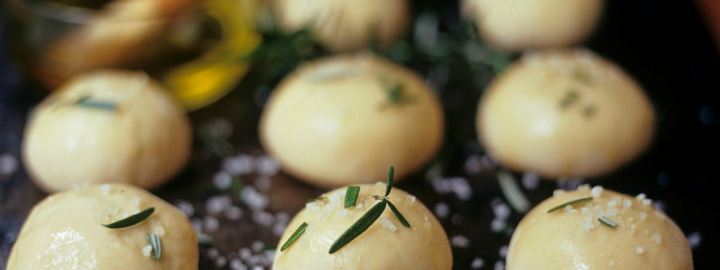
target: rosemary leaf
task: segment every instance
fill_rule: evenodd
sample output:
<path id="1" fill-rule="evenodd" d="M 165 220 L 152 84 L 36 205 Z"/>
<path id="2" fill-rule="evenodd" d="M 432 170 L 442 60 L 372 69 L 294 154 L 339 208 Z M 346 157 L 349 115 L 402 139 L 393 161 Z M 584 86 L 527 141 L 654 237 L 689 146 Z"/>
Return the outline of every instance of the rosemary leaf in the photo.
<path id="1" fill-rule="evenodd" d="M 102 225 L 108 228 L 115 229 L 130 227 L 143 221 L 149 217 L 153 213 L 155 209 L 154 207 L 149 207 L 149 208 L 120 220 L 113 222 L 109 224 L 104 224 Z"/>
<path id="2" fill-rule="evenodd" d="M 285 250 L 291 246 L 305 231 L 308 226 L 308 224 L 304 222 L 303 222 L 288 239 L 281 247 L 281 252 Z"/>
<path id="3" fill-rule="evenodd" d="M 90 96 L 81 96 L 75 103 L 76 106 L 84 107 L 88 108 L 104 110 L 109 111 L 115 111 L 117 107 L 116 103 L 111 102 L 94 100 L 89 97 Z"/>
<path id="4" fill-rule="evenodd" d="M 594 200 L 593 199 L 593 197 L 589 196 L 591 197 L 585 197 L 573 200 L 567 202 L 554 207 L 548 210 L 547 213 L 551 213 L 553 212 L 561 209 L 568 205 L 573 205 L 573 204 L 585 202 Z"/>
<path id="5" fill-rule="evenodd" d="M 317 197 L 309 199 L 306 203 L 323 202 L 325 203 L 328 202 L 328 198 L 326 196 L 322 195 Z"/>
<path id="6" fill-rule="evenodd" d="M 384 197 L 387 197 L 390 193 L 392 189 L 394 178 L 394 166 L 390 166 L 390 167 L 387 174 L 386 187 L 386 191 Z"/>
<path id="7" fill-rule="evenodd" d="M 521 189 L 517 184 L 515 180 L 511 174 L 505 171 L 498 173 L 498 181 L 502 192 L 508 201 L 508 202 L 517 212 L 522 213 L 526 212 L 530 206 L 530 202 L 523 193 Z"/>
<path id="8" fill-rule="evenodd" d="M 359 186 L 349 186 L 346 191 L 344 206 L 345 208 L 354 207 L 356 204 L 357 199 L 359 194 L 360 188 Z"/>
<path id="9" fill-rule="evenodd" d="M 386 200 L 389 207 L 395 215 L 402 225 L 403 225 L 408 228 L 412 227 L 411 226 L 409 223 L 397 208 L 388 200 Z"/>
<path id="10" fill-rule="evenodd" d="M 615 228 L 619 226 L 620 225 L 616 222 L 604 216 L 597 219 L 603 224 L 611 228 Z"/>
<path id="11" fill-rule="evenodd" d="M 156 261 L 160 260 L 162 253 L 162 248 L 160 238 L 157 234 L 153 233 L 149 233 L 147 237 L 148 242 L 152 248 L 151 254 L 151 258 Z"/>
<path id="12" fill-rule="evenodd" d="M 387 204 L 387 200 L 382 200 L 374 206 L 369 210 L 344 232 L 331 246 L 329 250 L 329 254 L 332 254 L 349 243 L 354 239 L 360 235 L 365 231 L 380 217 L 384 210 Z"/>

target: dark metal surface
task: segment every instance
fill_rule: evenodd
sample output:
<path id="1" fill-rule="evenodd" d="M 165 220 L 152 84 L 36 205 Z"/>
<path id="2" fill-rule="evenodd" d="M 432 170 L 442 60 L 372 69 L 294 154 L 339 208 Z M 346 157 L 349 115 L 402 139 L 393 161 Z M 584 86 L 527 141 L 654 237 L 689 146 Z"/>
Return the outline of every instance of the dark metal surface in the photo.
<path id="1" fill-rule="evenodd" d="M 715 48 L 692 1 L 648 1 L 610 1 L 602 24 L 587 46 L 600 54 L 615 61 L 641 82 L 651 98 L 659 116 L 657 133 L 651 149 L 631 164 L 612 174 L 591 180 L 593 184 L 631 194 L 645 193 L 652 198 L 663 202 L 667 213 L 675 220 L 685 233 L 700 236 L 700 243 L 693 251 L 696 269 L 718 269 L 713 256 L 719 249 L 720 210 L 717 191 L 713 188 L 720 179 L 718 171 L 720 144 L 720 120 L 717 116 L 720 105 L 717 93 L 720 89 L 720 62 Z M 460 245 L 453 248 L 456 269 L 469 269 L 475 258 L 483 258 L 483 269 L 492 269 L 497 261 L 501 261 L 499 249 L 509 243 L 509 233 L 493 232 L 489 226 L 494 217 L 492 203 L 504 200 L 496 180 L 495 167 L 469 176 L 463 168 L 467 156 L 482 152 L 466 140 L 474 134 L 474 113 L 479 93 L 470 81 L 471 74 L 451 74 L 449 83 L 439 91 L 446 111 L 448 131 L 446 144 L 441 155 L 444 166 L 443 175 L 465 177 L 472 187 L 473 194 L 469 201 L 462 201 L 452 194 L 437 194 L 425 177 L 427 170 L 418 173 L 398 186 L 415 195 L 432 210 L 441 201 L 449 206 L 450 214 L 441 220 L 449 236 L 465 236 L 470 241 L 466 247 Z M 8 153 L 19 159 L 23 127 L 29 109 L 40 100 L 9 65 L 5 47 L 0 50 L 0 154 Z M 190 114 L 196 128 L 217 117 L 227 118 L 235 126 L 230 141 L 235 147 L 235 153 L 257 154 L 262 152 L 257 142 L 256 127 L 260 109 L 253 91 L 244 83 L 230 95 L 214 105 Z M 21 166 L 12 176 L 0 177 L 0 269 L 4 264 L 21 224 L 32 205 L 46 196 L 29 181 Z M 221 166 L 222 159 L 208 154 L 198 142 L 193 160 L 186 170 L 174 181 L 153 193 L 173 203 L 183 200 L 194 204 L 197 216 L 202 216 L 206 198 L 219 193 L 205 189 Z M 220 219 L 220 230 L 209 235 L 213 238 L 212 247 L 204 246 L 201 250 L 201 269 L 214 269 L 217 262 L 211 256 L 215 249 L 224 254 L 251 246 L 256 240 L 268 247 L 275 247 L 277 239 L 271 228 L 254 223 L 247 214 L 239 220 Z M 306 200 L 323 192 L 280 174 L 271 178 L 272 185 L 268 192 L 270 213 L 285 212 L 292 215 L 303 206 Z M 536 190 L 523 189 L 534 205 L 550 195 L 557 184 L 543 180 Z M 440 13 L 453 11 L 454 5 L 440 4 L 424 4 Z M 516 225 L 522 215 L 514 211 L 507 222 L 510 227 Z M 431 67 L 412 67 L 427 77 Z M 242 180 L 249 186 L 258 177 L 248 176 Z M 6 42 L 0 31 L 0 47 Z"/>

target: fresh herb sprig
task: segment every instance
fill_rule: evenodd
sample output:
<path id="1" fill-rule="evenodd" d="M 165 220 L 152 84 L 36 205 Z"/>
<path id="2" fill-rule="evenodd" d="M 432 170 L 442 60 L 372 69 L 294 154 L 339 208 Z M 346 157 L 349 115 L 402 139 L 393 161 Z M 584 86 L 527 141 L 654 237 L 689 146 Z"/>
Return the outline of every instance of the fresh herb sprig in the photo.
<path id="1" fill-rule="evenodd" d="M 152 259 L 158 261 L 160 260 L 162 253 L 162 248 L 160 238 L 156 233 L 149 233 L 147 237 L 148 244 L 150 245 L 152 249 L 150 254 Z"/>
<path id="2" fill-rule="evenodd" d="M 616 222 L 604 216 L 599 218 L 598 217 L 598 221 L 603 224 L 611 228 L 615 228 L 619 226 L 620 225 Z"/>
<path id="3" fill-rule="evenodd" d="M 304 222 L 303 222 L 288 239 L 281 247 L 280 252 L 284 251 L 292 245 L 305 231 L 308 226 L 308 224 Z"/>
<path id="4" fill-rule="evenodd" d="M 329 250 L 329 254 L 333 254 L 356 238 L 368 229 L 382 214 L 387 206 L 389 206 L 394 214 L 403 225 L 404 226 L 410 228 L 411 226 L 407 220 L 395 206 L 390 202 L 388 197 L 391 192 L 394 179 L 394 167 L 391 166 L 388 171 L 388 176 L 386 182 L 386 189 L 384 197 L 375 197 L 380 201 L 371 208 L 352 225 L 332 244 Z"/>
<path id="5" fill-rule="evenodd" d="M 349 186 L 346 191 L 346 193 L 344 203 L 344 207 L 347 208 L 354 207 L 356 204 L 360 189 L 360 187 L 358 186 Z"/>
<path id="6" fill-rule="evenodd" d="M 112 102 L 96 100 L 91 98 L 90 96 L 81 96 L 74 104 L 74 105 L 87 108 L 103 110 L 110 111 L 115 111 L 117 108 L 117 104 Z"/>
<path id="7" fill-rule="evenodd" d="M 556 206 L 548 210 L 547 213 L 551 213 L 564 208 L 565 207 L 569 205 L 571 205 L 584 202 L 592 201 L 593 199 L 593 197 L 585 197 L 573 200 L 572 200 Z"/>
<path id="8" fill-rule="evenodd" d="M 140 223 L 149 217 L 154 212 L 155 208 L 150 206 L 149 208 L 120 220 L 107 224 L 102 225 L 106 227 L 112 229 L 117 229 L 129 227 Z"/>

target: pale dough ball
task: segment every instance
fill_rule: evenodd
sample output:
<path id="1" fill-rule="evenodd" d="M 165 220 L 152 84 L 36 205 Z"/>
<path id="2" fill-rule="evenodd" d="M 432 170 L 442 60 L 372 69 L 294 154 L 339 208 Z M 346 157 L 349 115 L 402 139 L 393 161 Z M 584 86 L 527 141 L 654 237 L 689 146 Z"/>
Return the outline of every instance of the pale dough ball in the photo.
<path id="1" fill-rule="evenodd" d="M 298 269 L 347 269 L 448 270 L 452 268 L 452 257 L 450 245 L 446 234 L 441 225 L 429 210 L 413 196 L 397 188 L 392 189 L 389 199 L 409 222 L 410 228 L 404 227 L 387 206 L 379 218 L 363 233 L 333 254 L 329 254 L 329 249 L 336 239 L 378 202 L 373 196 L 384 196 L 386 183 L 361 184 L 356 206 L 344 209 L 344 203 L 346 191 L 345 187 L 330 191 L 314 201 L 309 203 L 290 222 L 277 247 L 273 266 L 273 270 Z M 286 251 L 280 251 L 282 246 L 303 222 L 308 224 L 304 232 Z"/>
<path id="2" fill-rule="evenodd" d="M 286 31 L 297 31 L 307 27 L 322 44 L 334 51 L 346 51 L 366 48 L 374 42 L 379 42 L 379 45 L 386 45 L 402 36 L 407 28 L 408 20 L 410 15 L 407 0 L 371 0 L 363 1 L 341 0 L 321 0 L 307 1 L 285 0 L 272 0 L 272 6 L 276 19 L 280 27 Z"/>
<path id="3" fill-rule="evenodd" d="M 46 191 L 60 191 L 86 184 L 104 182 L 118 182 L 129 183 L 145 188 L 151 188 L 159 186 L 180 170 L 188 160 L 191 149 L 191 126 L 181 107 L 173 101 L 160 85 L 143 73 L 116 71 L 100 71 L 82 75 L 72 80 L 37 106 L 25 131 L 23 153 L 24 163 L 35 182 Z M 113 105 L 114 109 L 99 108 L 92 104 Z M 89 106 L 77 104 L 83 97 Z"/>
<path id="4" fill-rule="evenodd" d="M 495 47 L 506 50 L 514 51 L 532 48 L 540 48 L 561 47 L 580 43 L 591 33 L 601 15 L 604 1 L 599 0 L 480 0 L 463 0 L 464 13 L 473 19 L 484 41 Z"/>
<path id="5" fill-rule="evenodd" d="M 385 177 L 384 172 L 369 169 L 395 165 L 397 178 L 401 178 L 422 166 L 433 157 L 441 145 L 443 136 L 443 115 L 438 101 L 433 92 L 417 75 L 402 67 L 370 55 L 332 57 L 306 64 L 283 80 L 273 93 L 261 117 L 260 134 L 262 144 L 281 164 L 286 171 L 313 184 L 328 187 L 335 187 L 353 183 L 369 183 Z"/>
<path id="6" fill-rule="evenodd" d="M 654 129 L 655 116 L 649 101 L 638 84 L 616 65 L 588 51 L 574 50 L 546 51 L 527 54 L 511 66 L 490 84 L 479 105 L 477 123 L 480 140 L 493 157 L 500 161 L 503 165 L 514 169 L 534 172 L 546 177 L 589 177 L 609 172 L 630 161 L 643 151 L 651 140 Z"/>
<path id="7" fill-rule="evenodd" d="M 678 270 L 693 270 L 692 256 L 688 242 L 682 232 L 666 215 L 654 209 L 650 200 L 641 195 L 635 198 L 622 194 L 596 187 L 591 190 L 586 185 L 575 191 L 565 192 L 556 191 L 555 195 L 538 205 L 525 216 L 513 234 L 507 259 L 507 270 L 535 269 L 539 270 L 630 269 Z M 570 201 L 593 196 L 592 201 L 577 203 L 551 213 L 547 211 Z M 618 226 L 612 228 L 600 222 L 598 218 L 605 218 Z"/>
<path id="8" fill-rule="evenodd" d="M 41 269 L 165 269 L 171 270 L 198 269 L 198 244 L 192 226 L 183 213 L 164 201 L 141 189 L 124 184 L 95 185 L 55 194 L 47 198 L 34 207 L 24 225 L 9 257 L 8 270 Z M 133 226 L 119 229 L 110 229 L 103 226 L 149 208 L 154 206 L 155 212 L 145 220 Z M 159 260 L 155 260 L 150 257 L 147 250 L 149 233 L 154 233 L 159 236 L 162 252 Z"/>

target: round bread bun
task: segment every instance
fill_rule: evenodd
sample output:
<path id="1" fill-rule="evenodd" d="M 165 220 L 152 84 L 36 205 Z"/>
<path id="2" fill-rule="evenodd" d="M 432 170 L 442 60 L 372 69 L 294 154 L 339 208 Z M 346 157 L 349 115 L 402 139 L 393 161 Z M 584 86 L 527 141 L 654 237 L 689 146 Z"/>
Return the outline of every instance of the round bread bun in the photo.
<path id="1" fill-rule="evenodd" d="M 126 184 L 103 184 L 85 187 L 52 195 L 42 201 L 34 207 L 22 228 L 10 255 L 7 266 L 9 270 L 30 269 L 161 269 L 198 269 L 198 244 L 192 226 L 183 213 L 164 201 L 141 189 Z M 142 222 L 126 228 L 112 229 L 103 226 L 140 212 L 153 206 L 155 211 Z M 148 243 L 148 236 L 151 232 L 159 236 L 161 250 L 159 261 L 151 258 L 153 248 Z"/>
<path id="2" fill-rule="evenodd" d="M 323 187 L 335 187 L 356 183 L 367 183 L 385 177 L 381 172 L 366 169 L 383 167 L 389 164 L 396 164 L 398 179 L 422 166 L 433 157 L 441 145 L 443 136 L 443 114 L 439 103 L 432 90 L 414 73 L 400 66 L 370 55 L 352 55 L 331 57 L 306 64 L 285 78 L 274 91 L 263 112 L 259 129 L 262 144 L 280 163 L 287 172 L 308 182 Z"/>
<path id="3" fill-rule="evenodd" d="M 163 88 L 144 73 L 106 70 L 89 73 L 76 77 L 37 106 L 25 131 L 22 154 L 25 165 L 33 179 L 40 187 L 49 192 L 60 191 L 87 184 L 103 182 L 123 182 L 146 188 L 153 188 L 162 184 L 179 171 L 188 160 L 191 149 L 191 127 L 182 109 L 166 92 Z"/>
<path id="4" fill-rule="evenodd" d="M 610 172 L 638 156 L 650 143 L 654 129 L 655 118 L 653 109 L 643 90 L 635 81 L 616 65 L 586 50 L 577 49 L 537 52 L 526 54 L 492 82 L 481 99 L 477 114 L 477 126 L 480 140 L 493 157 L 511 169 L 534 172 L 546 177 L 590 177 Z"/>
<path id="5" fill-rule="evenodd" d="M 530 49 L 562 47 L 576 44 L 582 42 L 593 30 L 602 12 L 604 0 L 544 0 L 540 1 L 510 0 L 463 0 L 463 12 L 474 21 L 483 40 L 496 48 L 508 51 L 514 51 Z"/>
<path id="6" fill-rule="evenodd" d="M 411 227 L 404 227 L 388 206 L 379 218 L 365 231 L 356 238 L 330 255 L 329 248 L 343 233 L 371 208 L 380 202 L 372 196 L 384 196 L 386 184 L 378 181 L 377 183 L 359 185 L 360 189 L 355 207 L 343 208 L 347 188 L 343 187 L 329 192 L 311 202 L 293 218 L 280 240 L 274 260 L 273 270 L 296 269 L 348 269 L 447 270 L 452 269 L 452 256 L 449 241 L 441 225 L 429 210 L 413 196 L 395 187 L 389 196 L 390 200 L 407 220 Z M 285 250 L 281 251 L 283 245 L 302 223 L 307 223 L 306 231 Z"/>
<path id="7" fill-rule="evenodd" d="M 544 201 L 528 213 L 519 224 L 512 237 L 507 258 L 507 270 L 535 269 L 540 270 L 570 270 L 591 269 L 595 270 L 628 269 L 693 270 L 692 256 L 688 242 L 681 230 L 664 214 L 653 207 L 650 200 L 642 194 L 634 198 L 627 195 L 603 189 L 598 186 L 591 189 L 587 186 L 582 186 L 578 190 L 566 192 L 558 191 L 550 198 Z M 589 197 L 593 200 L 571 204 L 550 213 L 547 211 L 575 200 Z M 600 217 L 616 227 L 600 222 Z"/>
<path id="8" fill-rule="evenodd" d="M 407 27 L 410 14 L 407 0 L 369 0 L 365 1 L 335 0 L 298 1 L 293 0 L 272 0 L 272 9 L 279 27 L 285 31 L 292 32 L 307 28 L 313 33 L 320 43 L 334 51 L 348 51 L 366 48 L 376 42 L 380 45 L 388 45 L 393 41 L 400 38 L 404 33 Z"/>

